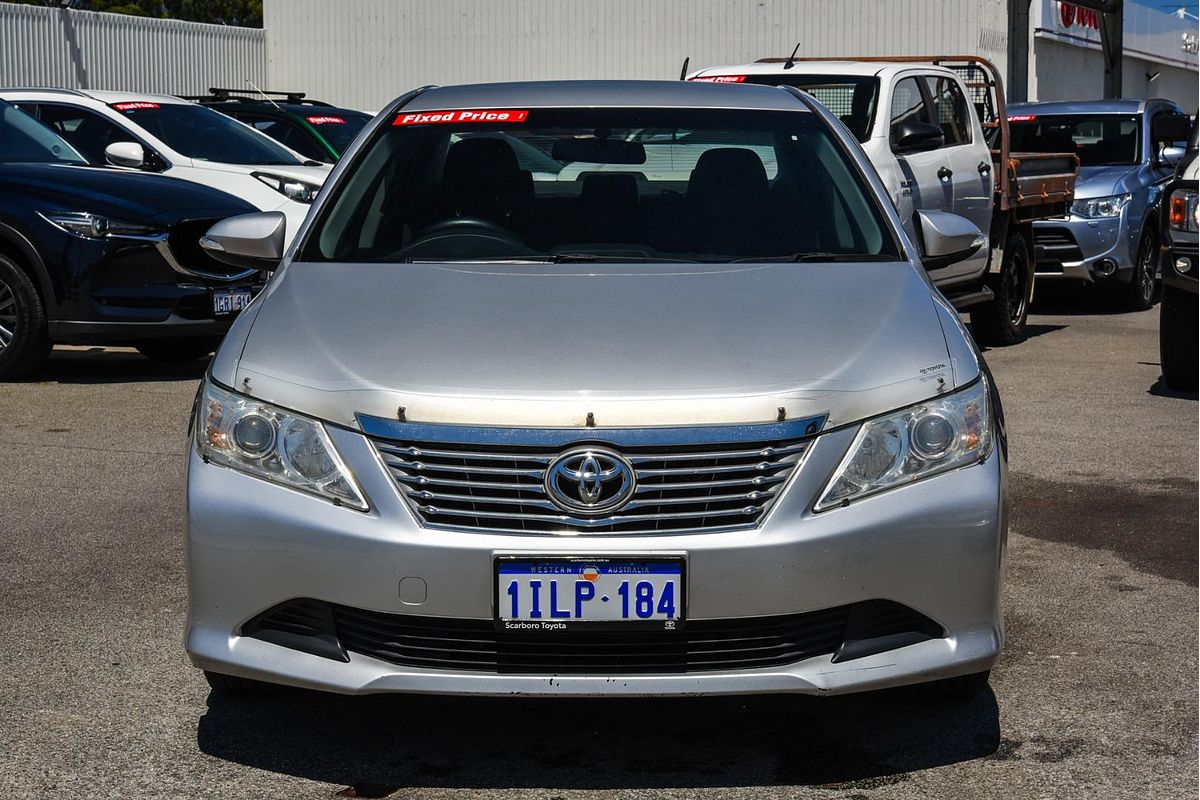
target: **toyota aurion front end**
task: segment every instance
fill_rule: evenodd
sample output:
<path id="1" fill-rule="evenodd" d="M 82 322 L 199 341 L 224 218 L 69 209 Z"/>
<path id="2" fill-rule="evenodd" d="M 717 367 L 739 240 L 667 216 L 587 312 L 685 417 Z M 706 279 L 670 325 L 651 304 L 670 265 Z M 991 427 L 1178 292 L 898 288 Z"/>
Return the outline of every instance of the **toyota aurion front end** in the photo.
<path id="1" fill-rule="evenodd" d="M 188 459 L 189 655 L 217 690 L 250 691 L 272 682 L 345 693 L 400 692 L 577 696 L 849 692 L 929 681 L 957 690 L 981 688 L 1002 644 L 999 592 L 1006 533 L 1005 440 L 995 389 L 956 314 L 929 282 L 921 262 L 968 258 L 984 239 L 969 222 L 945 213 L 922 212 L 920 251 L 906 237 L 873 169 L 829 112 L 796 89 L 673 82 L 570 82 L 430 88 L 403 96 L 382 113 L 343 159 L 287 253 L 276 214 L 245 215 L 214 226 L 203 244 L 219 259 L 278 267 L 264 292 L 235 324 L 199 390 Z"/>

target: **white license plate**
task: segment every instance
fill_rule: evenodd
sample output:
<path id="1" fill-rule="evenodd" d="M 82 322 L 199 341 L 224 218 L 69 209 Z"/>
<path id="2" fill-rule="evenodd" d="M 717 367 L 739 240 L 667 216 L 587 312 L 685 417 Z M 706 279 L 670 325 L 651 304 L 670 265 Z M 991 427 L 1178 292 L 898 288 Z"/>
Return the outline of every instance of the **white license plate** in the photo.
<path id="1" fill-rule="evenodd" d="M 538 632 L 585 628 L 614 627 L 618 628 L 645 627 L 661 630 L 681 629 L 684 618 L 684 565 L 681 559 L 545 559 L 501 558 L 496 561 L 496 622 L 501 630 Z"/>
<path id="2" fill-rule="evenodd" d="M 253 290 L 246 288 L 236 288 L 232 289 L 213 289 L 213 310 L 215 316 L 225 316 L 238 313 L 244 309 L 254 298 Z"/>

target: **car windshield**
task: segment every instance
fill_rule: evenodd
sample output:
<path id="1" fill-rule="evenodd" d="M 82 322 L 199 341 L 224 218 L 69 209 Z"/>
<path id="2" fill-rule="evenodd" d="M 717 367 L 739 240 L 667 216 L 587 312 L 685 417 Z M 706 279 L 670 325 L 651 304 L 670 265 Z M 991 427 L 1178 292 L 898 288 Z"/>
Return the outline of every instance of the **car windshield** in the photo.
<path id="1" fill-rule="evenodd" d="M 338 110 L 326 113 L 323 109 L 319 111 L 306 110 L 305 118 L 339 154 L 346 150 L 360 130 L 370 121 L 371 117 L 360 112 Z"/>
<path id="2" fill-rule="evenodd" d="M 64 139 L 23 111 L 9 104 L 0 102 L 0 162 L 66 163 L 71 164 L 87 164 L 87 160 Z"/>
<path id="3" fill-rule="evenodd" d="M 299 165 L 304 163 L 293 154 L 266 136 L 214 110 L 193 104 L 140 102 L 114 103 L 113 108 L 185 157 L 203 161 L 248 165 Z"/>
<path id="4" fill-rule="evenodd" d="M 1016 111 L 1009 116 L 1012 151 L 1067 153 L 1075 153 L 1079 158 L 1081 166 L 1133 165 L 1140 162 L 1140 115 L 1130 114 L 1052 115 L 1029 114 Z"/>
<path id="5" fill-rule="evenodd" d="M 811 112 L 690 109 L 542 109 L 404 111 L 374 134 L 333 190 L 305 243 L 301 259 L 315 261 L 528 260 L 659 260 L 728 262 L 758 260 L 897 260 L 899 252 L 876 199 L 839 142 Z"/>
<path id="6" fill-rule="evenodd" d="M 787 75 L 769 75 L 746 75 L 741 82 L 759 84 L 792 86 L 808 92 L 840 119 L 860 142 L 865 142 L 869 138 L 879 92 L 879 80 L 871 76 L 791 74 Z"/>

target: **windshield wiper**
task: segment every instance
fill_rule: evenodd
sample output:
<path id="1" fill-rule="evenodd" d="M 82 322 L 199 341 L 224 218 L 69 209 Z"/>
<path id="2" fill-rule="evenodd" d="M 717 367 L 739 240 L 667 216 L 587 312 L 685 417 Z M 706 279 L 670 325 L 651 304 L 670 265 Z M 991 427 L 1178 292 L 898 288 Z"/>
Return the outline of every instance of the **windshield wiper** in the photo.
<path id="1" fill-rule="evenodd" d="M 581 253 L 556 253 L 546 255 L 543 259 L 549 263 L 583 263 L 594 262 L 617 263 L 696 263 L 689 259 L 660 256 L 605 254 Z"/>
<path id="2" fill-rule="evenodd" d="M 885 262 L 900 261 L 896 256 L 886 254 L 844 253 L 814 252 L 803 252 L 786 255 L 753 257 L 736 259 L 733 263 L 807 263 L 826 262 L 830 263 L 847 262 Z"/>

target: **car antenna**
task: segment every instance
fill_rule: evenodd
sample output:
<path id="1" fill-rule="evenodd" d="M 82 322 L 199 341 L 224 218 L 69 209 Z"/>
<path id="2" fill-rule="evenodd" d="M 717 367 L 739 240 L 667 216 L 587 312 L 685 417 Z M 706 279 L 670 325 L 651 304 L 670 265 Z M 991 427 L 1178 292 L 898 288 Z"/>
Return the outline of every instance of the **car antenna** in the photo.
<path id="1" fill-rule="evenodd" d="M 249 79 L 245 79 L 245 82 L 261 95 L 264 99 L 272 105 L 278 110 L 282 110 L 282 108 L 255 84 Z"/>
<path id="2" fill-rule="evenodd" d="M 782 68 L 785 70 L 789 70 L 795 66 L 795 60 L 801 45 L 799 41 Z"/>
<path id="3" fill-rule="evenodd" d="M 683 81 L 686 80 L 687 73 L 690 60 L 690 56 L 684 58 L 682 65 L 679 80 Z"/>

